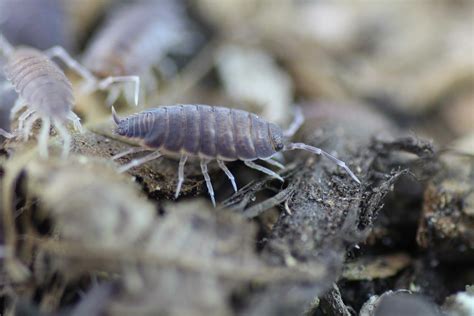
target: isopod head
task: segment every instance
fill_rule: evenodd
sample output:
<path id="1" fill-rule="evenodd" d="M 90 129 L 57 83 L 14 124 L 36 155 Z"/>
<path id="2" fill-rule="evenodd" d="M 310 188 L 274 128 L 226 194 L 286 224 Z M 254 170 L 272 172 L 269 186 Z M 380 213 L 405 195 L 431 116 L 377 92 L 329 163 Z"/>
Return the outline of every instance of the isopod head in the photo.
<path id="1" fill-rule="evenodd" d="M 114 133 L 120 136 L 131 138 L 143 138 L 148 131 L 144 130 L 140 127 L 141 117 L 137 114 L 122 118 L 118 116 L 114 108 L 112 106 L 113 119 L 116 125 Z"/>
<path id="2" fill-rule="evenodd" d="M 284 138 L 283 133 L 280 127 L 275 124 L 271 123 L 269 123 L 269 134 L 271 141 L 271 143 L 275 151 L 281 151 L 284 147 Z"/>
<path id="3" fill-rule="evenodd" d="M 127 134 L 129 130 L 129 121 L 127 118 L 121 119 L 116 112 L 115 108 L 112 105 L 112 113 L 113 119 L 116 125 L 114 132 L 118 135 L 123 136 L 127 136 Z"/>

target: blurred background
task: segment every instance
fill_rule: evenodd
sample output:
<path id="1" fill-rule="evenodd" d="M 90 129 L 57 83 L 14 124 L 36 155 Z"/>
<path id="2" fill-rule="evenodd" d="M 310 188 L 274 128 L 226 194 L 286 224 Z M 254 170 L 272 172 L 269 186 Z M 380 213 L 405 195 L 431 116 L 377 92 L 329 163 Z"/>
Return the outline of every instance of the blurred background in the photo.
<path id="1" fill-rule="evenodd" d="M 473 2 L 469 0 L 444 1 L 426 0 L 387 1 L 383 0 L 337 1 L 307 1 L 198 0 L 194 1 L 174 1 L 172 6 L 162 1 L 162 10 L 169 15 L 165 18 L 157 12 L 155 26 L 167 30 L 174 41 L 164 38 L 160 52 L 155 51 L 149 53 L 161 56 L 153 68 L 159 79 L 152 96 L 146 100 L 146 106 L 183 102 L 218 104 L 243 107 L 252 110 L 277 123 L 285 124 L 292 104 L 299 102 L 310 108 L 308 115 L 316 115 L 317 103 L 330 102 L 335 115 L 344 117 L 347 109 L 337 109 L 355 103 L 370 112 L 380 113 L 401 129 L 432 138 L 443 146 L 472 132 L 474 115 L 473 94 L 474 51 L 473 30 Z M 15 45 L 30 45 L 43 50 L 57 44 L 64 47 L 80 60 L 98 32 L 104 27 L 106 18 L 113 19 L 118 7 L 134 1 L 93 0 L 1 0 L 0 5 L 0 31 Z"/>

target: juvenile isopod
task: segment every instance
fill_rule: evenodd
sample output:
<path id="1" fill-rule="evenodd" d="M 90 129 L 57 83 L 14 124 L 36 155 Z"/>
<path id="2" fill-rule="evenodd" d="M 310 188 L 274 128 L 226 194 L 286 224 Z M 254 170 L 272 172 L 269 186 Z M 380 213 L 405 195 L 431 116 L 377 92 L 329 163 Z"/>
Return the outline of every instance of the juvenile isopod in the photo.
<path id="1" fill-rule="evenodd" d="M 65 126 L 68 120 L 73 122 L 75 129 L 81 129 L 80 119 L 72 110 L 74 103 L 74 97 L 71 83 L 60 68 L 50 59 L 57 56 L 73 68 L 76 62 L 60 47 L 56 46 L 44 52 L 28 47 L 13 48 L 0 34 L 0 50 L 5 55 L 7 60 L 3 69 L 5 76 L 19 96 L 10 112 L 10 118 L 13 118 L 18 111 L 27 106 L 27 108 L 20 116 L 18 120 L 18 130 L 9 136 L 18 136 L 14 134 L 23 134 L 24 139 L 27 140 L 35 120 L 42 119 L 42 126 L 38 140 L 40 154 L 44 157 L 48 156 L 47 143 L 51 125 L 53 125 L 63 139 L 63 157 L 69 153 L 71 138 Z"/>
<path id="2" fill-rule="evenodd" d="M 99 89 L 104 90 L 110 86 L 110 93 L 106 103 L 111 105 L 118 98 L 120 91 L 118 87 L 110 85 L 117 82 L 131 82 L 135 84 L 134 99 L 136 105 L 138 101 L 139 85 L 139 78 L 145 78 L 144 82 L 152 88 L 156 87 L 153 71 L 153 67 L 158 65 L 170 51 L 177 50 L 187 39 L 188 34 L 184 9 L 176 1 L 162 0 L 158 1 L 140 1 L 120 6 L 109 15 L 105 23 L 94 36 L 92 40 L 86 49 L 83 60 L 84 66 L 100 79 L 92 79 L 89 90 Z M 124 90 L 126 97 L 129 90 Z"/>
<path id="3" fill-rule="evenodd" d="M 115 133 L 125 137 L 137 140 L 140 145 L 113 157 L 115 159 L 134 153 L 145 151 L 153 151 L 152 153 L 123 165 L 118 171 L 123 172 L 164 155 L 169 156 L 179 156 L 178 179 L 175 197 L 178 197 L 184 178 L 184 166 L 188 158 L 198 158 L 208 191 L 213 204 L 215 205 L 214 193 L 207 166 L 210 161 L 215 160 L 230 180 L 235 192 L 237 187 L 234 177 L 225 164 L 226 161 L 241 160 L 249 167 L 257 170 L 283 181 L 277 173 L 263 166 L 256 164 L 255 160 L 261 160 L 278 167 L 283 168 L 281 164 L 272 158 L 280 152 L 298 149 L 306 150 L 315 154 L 325 156 L 341 167 L 359 184 L 360 181 L 344 162 L 319 148 L 302 143 L 293 143 L 288 140 L 303 123 L 302 114 L 297 115 L 295 120 L 285 132 L 278 126 L 261 118 L 254 114 L 241 110 L 215 106 L 201 105 L 175 105 L 161 107 L 134 114 L 124 118 L 119 118 L 113 108 L 113 118 L 116 125 Z"/>

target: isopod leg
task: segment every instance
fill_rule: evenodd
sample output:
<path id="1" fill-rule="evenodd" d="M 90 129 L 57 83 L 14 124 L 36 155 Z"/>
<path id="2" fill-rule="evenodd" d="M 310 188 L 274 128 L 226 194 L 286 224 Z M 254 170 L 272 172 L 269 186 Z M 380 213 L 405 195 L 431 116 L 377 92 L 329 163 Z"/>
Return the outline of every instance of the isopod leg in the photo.
<path id="1" fill-rule="evenodd" d="M 302 143 L 292 143 L 286 146 L 285 145 L 284 151 L 291 150 L 300 149 L 308 151 L 318 155 L 322 155 L 329 159 L 339 166 L 343 168 L 352 178 L 355 181 L 360 184 L 361 183 L 360 181 L 344 162 L 340 160 L 328 153 L 317 147 L 312 146 Z"/>
<path id="2" fill-rule="evenodd" d="M 140 166 L 141 165 L 147 162 L 158 158 L 162 155 L 159 151 L 157 151 L 138 159 L 134 159 L 129 162 L 129 163 L 124 165 L 118 169 L 119 173 L 125 172 L 126 171 L 134 167 Z"/>
<path id="3" fill-rule="evenodd" d="M 48 142 L 49 134 L 51 123 L 49 118 L 47 117 L 42 117 L 42 125 L 38 141 L 39 152 L 40 156 L 44 158 L 48 158 Z"/>
<path id="4" fill-rule="evenodd" d="M 132 104 L 132 101 L 135 106 L 138 106 L 139 100 L 139 90 L 140 88 L 138 84 L 138 88 L 134 83 L 134 86 L 126 85 L 128 86 L 123 86 L 123 94 L 126 100 L 127 104 Z"/>
<path id="5" fill-rule="evenodd" d="M 89 83 L 92 83 L 97 81 L 95 77 L 88 69 L 83 66 L 69 55 L 65 49 L 59 46 L 55 46 L 45 51 L 45 54 L 50 58 L 56 57 L 62 60 L 67 66 L 75 71 Z"/>
<path id="6" fill-rule="evenodd" d="M 71 144 L 71 136 L 70 136 L 68 131 L 67 130 L 61 122 L 56 120 L 55 122 L 55 126 L 59 134 L 63 140 L 63 146 L 62 157 L 63 159 L 67 158 L 68 155 L 70 150 Z"/>
<path id="7" fill-rule="evenodd" d="M 110 159 L 115 160 L 121 158 L 130 154 L 138 153 L 141 152 L 146 151 L 150 151 L 150 149 L 141 147 L 133 147 L 121 153 L 115 155 Z"/>
<path id="8" fill-rule="evenodd" d="M 188 157 L 184 155 L 182 155 L 179 162 L 178 173 L 178 181 L 175 195 L 175 199 L 178 198 L 182 185 L 182 184 L 184 181 L 184 167 Z"/>
<path id="9" fill-rule="evenodd" d="M 269 164 L 279 168 L 280 169 L 284 169 L 285 167 L 284 165 L 277 161 L 270 158 L 268 159 L 260 159 L 268 163 Z"/>
<path id="10" fill-rule="evenodd" d="M 18 120 L 18 130 L 21 131 L 23 130 L 25 120 L 29 117 L 34 113 L 35 113 L 35 110 L 29 109 L 27 110 L 21 114 Z"/>
<path id="11" fill-rule="evenodd" d="M 304 122 L 304 117 L 301 108 L 297 105 L 294 109 L 294 117 L 293 121 L 290 125 L 283 133 L 284 137 L 290 138 L 295 134 L 302 125 Z"/>
<path id="12" fill-rule="evenodd" d="M 98 88 L 102 90 L 104 90 L 114 83 L 121 82 L 130 82 L 134 83 L 134 102 L 136 106 L 138 105 L 140 86 L 140 80 L 138 76 L 118 76 L 116 77 L 108 77 L 102 80 L 98 83 Z"/>
<path id="13" fill-rule="evenodd" d="M 27 141 L 29 137 L 29 134 L 35 121 L 39 119 L 41 117 L 36 113 L 35 113 L 27 119 L 24 123 L 24 127 L 23 131 L 20 131 L 23 133 L 23 137 L 24 141 Z"/>
<path id="14" fill-rule="evenodd" d="M 79 133 L 83 133 L 84 131 L 84 130 L 81 123 L 80 124 L 80 119 L 74 112 L 70 112 L 67 118 L 72 121 L 73 125 L 75 130 L 81 132 Z"/>
<path id="15" fill-rule="evenodd" d="M 115 86 L 113 86 L 109 88 L 109 91 L 105 102 L 107 106 L 112 107 L 119 97 L 121 92 L 120 88 Z"/>
<path id="16" fill-rule="evenodd" d="M 260 171 L 273 177 L 283 182 L 284 182 L 284 179 L 279 175 L 273 171 L 269 169 L 262 166 L 258 165 L 251 161 L 244 161 L 245 164 L 249 167 L 256 170 Z"/>
<path id="17" fill-rule="evenodd" d="M 219 166 L 224 172 L 227 176 L 231 182 L 233 188 L 236 193 L 237 191 L 237 186 L 235 181 L 235 177 L 233 175 L 222 160 L 217 160 Z"/>
<path id="18" fill-rule="evenodd" d="M 0 129 L 0 136 L 3 136 L 5 138 L 10 139 L 15 137 L 16 135 L 5 130 L 1 128 Z"/>
<path id="19" fill-rule="evenodd" d="M 215 196 L 210 177 L 208 173 L 207 161 L 203 160 L 201 160 L 200 164 L 202 173 L 204 177 L 206 184 L 213 206 L 216 207 Z"/>

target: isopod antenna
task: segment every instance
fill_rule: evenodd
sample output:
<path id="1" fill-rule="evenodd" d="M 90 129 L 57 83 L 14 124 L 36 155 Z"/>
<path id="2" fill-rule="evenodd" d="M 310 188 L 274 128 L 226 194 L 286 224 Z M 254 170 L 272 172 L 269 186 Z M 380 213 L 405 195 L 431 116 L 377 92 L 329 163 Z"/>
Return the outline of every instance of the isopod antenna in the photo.
<path id="1" fill-rule="evenodd" d="M 112 112 L 112 116 L 115 123 L 117 125 L 119 124 L 121 120 L 116 111 L 113 105 L 111 108 Z"/>
<path id="2" fill-rule="evenodd" d="M 336 164 L 344 169 L 352 178 L 355 181 L 359 184 L 361 183 L 360 181 L 344 162 L 338 159 L 332 155 L 326 152 L 319 148 L 302 143 L 291 143 L 287 145 L 286 145 L 283 151 L 286 151 L 299 149 L 303 150 L 308 151 L 315 154 L 324 156 L 332 161 Z"/>

